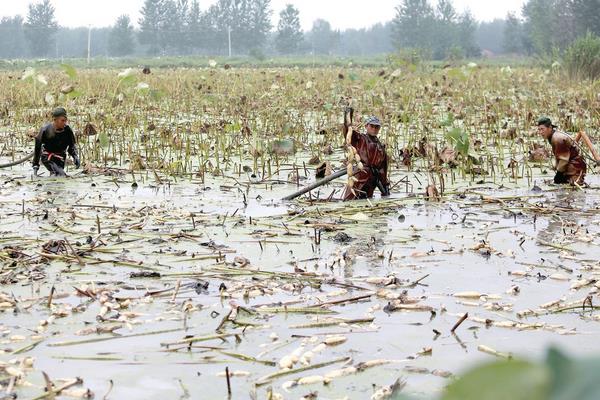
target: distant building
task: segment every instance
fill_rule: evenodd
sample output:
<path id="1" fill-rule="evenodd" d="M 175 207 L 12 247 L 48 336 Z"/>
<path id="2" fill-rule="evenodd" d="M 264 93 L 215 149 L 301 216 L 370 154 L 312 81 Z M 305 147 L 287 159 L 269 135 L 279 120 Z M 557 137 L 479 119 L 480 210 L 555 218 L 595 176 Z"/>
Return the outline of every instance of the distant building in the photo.
<path id="1" fill-rule="evenodd" d="M 481 54 L 483 59 L 484 58 L 494 58 L 498 55 L 492 51 L 488 49 L 482 49 Z"/>

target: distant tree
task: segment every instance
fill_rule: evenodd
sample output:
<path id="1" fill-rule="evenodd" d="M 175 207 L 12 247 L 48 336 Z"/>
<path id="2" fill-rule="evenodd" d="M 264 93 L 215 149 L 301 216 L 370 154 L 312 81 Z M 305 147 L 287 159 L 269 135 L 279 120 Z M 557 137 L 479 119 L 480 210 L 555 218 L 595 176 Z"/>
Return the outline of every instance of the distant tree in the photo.
<path id="1" fill-rule="evenodd" d="M 392 35 L 391 22 L 385 24 L 377 23 L 369 28 L 355 29 L 348 29 L 340 32 L 340 44 L 335 54 L 349 55 L 358 55 L 365 56 L 392 53 L 394 49 L 391 40 Z"/>
<path id="2" fill-rule="evenodd" d="M 529 0 L 523 5 L 522 14 L 524 19 L 523 28 L 525 47 L 528 52 L 544 56 L 553 55 L 557 50 L 562 52 L 570 46 L 575 40 L 588 32 L 600 34 L 600 0 Z"/>
<path id="3" fill-rule="evenodd" d="M 141 10 L 141 17 L 138 22 L 140 27 L 139 36 L 139 43 L 143 45 L 148 45 L 148 54 L 155 55 L 159 54 L 160 50 L 164 50 L 165 44 L 164 32 L 161 30 L 165 15 L 165 0 L 145 0 Z"/>
<path id="4" fill-rule="evenodd" d="M 0 58 L 14 59 L 15 58 L 21 58 L 26 56 L 25 49 L 26 48 L 25 41 L 23 18 L 18 15 L 14 17 L 5 17 L 0 20 Z"/>
<path id="5" fill-rule="evenodd" d="M 271 7 L 271 0 L 256 0 L 251 1 L 249 21 L 250 25 L 249 39 L 252 41 L 248 44 L 248 48 L 256 50 L 262 49 L 266 41 L 267 35 L 272 30 L 271 16 L 272 12 Z"/>
<path id="6" fill-rule="evenodd" d="M 571 5 L 571 9 L 574 15 L 574 18 L 577 23 L 576 27 L 578 36 L 585 35 L 588 31 L 597 35 L 600 36 L 600 0 L 570 0 Z"/>
<path id="7" fill-rule="evenodd" d="M 455 9 L 451 0 L 439 0 L 436 7 L 437 15 L 439 21 L 446 23 L 454 23 L 458 17 L 458 15 Z"/>
<path id="8" fill-rule="evenodd" d="M 186 31 L 185 40 L 187 44 L 190 49 L 196 50 L 202 47 L 203 37 L 206 34 L 202 18 L 202 14 L 198 0 L 193 0 L 189 9 L 187 16 L 187 27 Z"/>
<path id="9" fill-rule="evenodd" d="M 393 20 L 393 43 L 397 48 L 406 47 L 411 47 L 425 49 L 430 49 L 432 41 L 431 38 L 431 31 L 434 21 L 434 12 L 427 0 L 402 0 L 400 4 L 396 8 L 396 14 Z"/>
<path id="10" fill-rule="evenodd" d="M 555 10 L 558 5 L 556 0 L 529 0 L 523 7 L 522 13 L 524 18 L 524 32 L 533 51 L 539 54 L 550 54 L 553 49 L 557 47 L 555 30 L 559 23 Z"/>
<path id="11" fill-rule="evenodd" d="M 230 33 L 233 52 L 246 54 L 252 51 L 257 52 L 264 46 L 267 35 L 271 28 L 270 16 L 271 12 L 270 5 L 270 0 L 219 0 L 209 8 L 204 18 L 207 22 L 209 46 L 213 52 L 225 53 L 228 46 L 228 39 Z"/>
<path id="12" fill-rule="evenodd" d="M 458 23 L 458 40 L 456 45 L 462 49 L 467 57 L 477 57 L 481 55 L 481 50 L 475 40 L 475 33 L 477 29 L 477 23 L 470 12 L 466 11 L 460 17 Z"/>
<path id="13" fill-rule="evenodd" d="M 505 53 L 521 53 L 524 51 L 523 42 L 523 28 L 522 23 L 516 16 L 513 12 L 509 12 L 506 17 L 506 21 L 503 33 L 502 47 Z"/>
<path id="14" fill-rule="evenodd" d="M 187 54 L 189 49 L 187 37 L 188 25 L 189 4 L 188 0 L 166 0 L 165 5 L 164 18 L 161 25 L 161 28 L 166 31 L 166 35 L 167 39 L 166 43 L 167 47 L 174 49 L 179 54 Z"/>
<path id="15" fill-rule="evenodd" d="M 232 46 L 235 52 L 240 51 L 244 48 L 243 42 L 248 28 L 247 19 L 247 2 L 244 0 L 240 1 L 230 0 L 219 0 L 210 7 L 207 13 L 206 19 L 209 23 L 210 33 L 210 46 L 212 51 L 225 54 L 227 53 L 228 43 L 231 34 Z"/>
<path id="16" fill-rule="evenodd" d="M 555 8 L 552 13 L 553 18 L 558 24 L 552 28 L 550 34 L 553 38 L 553 45 L 561 51 L 565 49 L 577 38 L 578 28 L 580 22 L 576 20 L 573 8 L 573 1 L 569 0 L 556 0 L 554 4 Z M 584 30 L 581 34 L 585 34 Z"/>
<path id="17" fill-rule="evenodd" d="M 117 20 L 115 24 L 112 28 L 109 37 L 110 54 L 114 56 L 124 56 L 132 54 L 134 50 L 134 30 L 128 15 L 121 15 Z"/>
<path id="18" fill-rule="evenodd" d="M 58 57 L 79 58 L 87 56 L 88 42 L 88 37 L 89 27 L 83 27 L 70 28 L 64 27 L 59 27 L 56 36 L 56 53 Z M 113 27 L 105 27 L 103 28 L 92 28 L 91 33 L 91 54 L 94 55 L 110 56 L 109 45 L 109 38 Z"/>
<path id="19" fill-rule="evenodd" d="M 339 42 L 340 35 L 339 31 L 332 30 L 329 22 L 322 19 L 318 19 L 313 22 L 312 28 L 309 34 L 312 49 L 315 54 L 332 54 Z"/>
<path id="20" fill-rule="evenodd" d="M 480 49 L 476 42 L 475 35 L 478 25 L 470 13 L 465 13 L 459 16 L 450 0 L 438 0 L 435 9 L 431 7 L 427 0 L 402 0 L 396 8 L 396 15 L 392 22 L 392 40 L 396 48 L 412 48 L 424 50 L 432 55 L 436 59 L 453 58 L 467 56 L 476 56 L 480 54 Z"/>
<path id="21" fill-rule="evenodd" d="M 48 56 L 55 51 L 55 37 L 58 27 L 54 14 L 55 10 L 49 0 L 43 0 L 41 3 L 29 3 L 29 9 L 25 26 L 25 36 L 29 44 L 30 51 L 33 56 L 38 57 Z"/>
<path id="22" fill-rule="evenodd" d="M 439 0 L 434 14 L 435 16 L 435 23 L 432 23 L 430 28 L 432 36 L 436 39 L 432 41 L 433 58 L 442 59 L 448 57 L 451 48 L 456 47 L 456 43 L 459 35 L 458 23 L 458 15 L 450 0 Z"/>
<path id="23" fill-rule="evenodd" d="M 277 51 L 282 54 L 290 54 L 297 53 L 301 47 L 303 40 L 303 34 L 301 28 L 299 16 L 299 10 L 290 4 L 287 4 L 285 9 L 280 12 L 280 18 L 278 24 L 277 31 L 275 39 L 275 43 Z"/>
<path id="24" fill-rule="evenodd" d="M 506 23 L 506 19 L 494 19 L 493 21 L 487 22 L 480 22 L 475 33 L 475 40 L 478 46 L 482 49 L 490 51 L 494 53 L 499 54 L 504 52 L 503 43 L 503 39 Z"/>

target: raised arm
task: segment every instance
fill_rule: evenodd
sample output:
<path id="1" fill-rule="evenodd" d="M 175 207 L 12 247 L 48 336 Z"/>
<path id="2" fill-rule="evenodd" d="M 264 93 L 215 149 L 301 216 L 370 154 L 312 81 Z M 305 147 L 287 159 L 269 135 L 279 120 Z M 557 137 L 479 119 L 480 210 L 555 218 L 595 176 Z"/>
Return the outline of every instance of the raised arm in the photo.
<path id="1" fill-rule="evenodd" d="M 352 126 L 353 120 L 353 115 L 354 111 L 352 107 L 346 107 L 344 111 L 344 115 L 343 134 L 345 143 L 351 145 L 355 145 L 358 139 L 358 132 L 355 131 Z"/>

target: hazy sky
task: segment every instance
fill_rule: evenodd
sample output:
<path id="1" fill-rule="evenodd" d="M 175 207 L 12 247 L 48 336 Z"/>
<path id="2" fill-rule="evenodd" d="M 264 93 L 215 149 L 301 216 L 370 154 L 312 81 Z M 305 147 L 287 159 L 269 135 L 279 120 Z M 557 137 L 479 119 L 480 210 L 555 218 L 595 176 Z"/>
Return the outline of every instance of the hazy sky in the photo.
<path id="1" fill-rule="evenodd" d="M 400 0 L 359 0 L 355 1 L 343 0 L 271 0 L 274 24 L 276 25 L 279 12 L 289 3 L 294 4 L 300 11 L 301 23 L 304 30 L 310 30 L 313 20 L 320 18 L 328 20 L 334 29 L 360 28 L 370 26 L 378 22 L 385 22 L 391 20 L 395 14 L 395 6 L 399 4 Z M 60 25 L 70 27 L 91 25 L 96 27 L 112 25 L 118 16 L 122 14 L 128 14 L 136 24 L 139 17 L 139 12 L 144 0 L 50 0 L 57 10 L 55 14 Z M 503 18 L 509 10 L 519 13 L 525 0 L 454 0 L 455 7 L 461 12 L 469 8 L 476 19 L 489 21 L 497 17 Z M 0 16 L 12 16 L 16 14 L 26 16 L 30 0 L 0 0 Z M 205 9 L 216 1 L 214 0 L 200 0 L 201 8 Z M 431 4 L 436 0 L 430 0 Z"/>

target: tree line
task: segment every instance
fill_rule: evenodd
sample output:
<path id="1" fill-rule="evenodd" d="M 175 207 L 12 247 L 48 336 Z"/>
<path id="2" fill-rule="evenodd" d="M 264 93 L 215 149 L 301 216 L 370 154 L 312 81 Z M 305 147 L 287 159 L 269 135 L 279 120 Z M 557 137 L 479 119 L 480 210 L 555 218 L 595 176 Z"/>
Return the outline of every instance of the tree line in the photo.
<path id="1" fill-rule="evenodd" d="M 399 0 L 394 18 L 390 21 L 361 29 L 334 30 L 328 21 L 321 19 L 314 21 L 311 29 L 305 32 L 301 27 L 299 10 L 290 3 L 281 11 L 276 26 L 272 22 L 273 13 L 270 0 L 219 0 L 204 11 L 197 0 L 144 0 L 136 27 L 128 15 L 120 15 L 112 26 L 101 28 L 69 28 L 59 26 L 54 15 L 55 10 L 50 0 L 29 4 L 27 16 L 3 17 L 0 21 L 0 57 L 7 59 L 35 57 L 83 57 L 87 55 L 89 37 L 92 55 L 116 57 L 139 55 L 161 56 L 174 55 L 248 55 L 259 58 L 271 55 L 311 54 L 316 55 L 368 55 L 390 53 L 399 49 L 417 49 L 425 57 L 435 59 L 478 56 L 482 53 L 545 54 L 563 50 L 578 37 L 587 33 L 600 35 L 600 0 L 530 0 L 526 2 L 519 18 L 515 12 L 491 22 L 477 22 L 469 12 L 458 13 L 451 0 Z"/>

